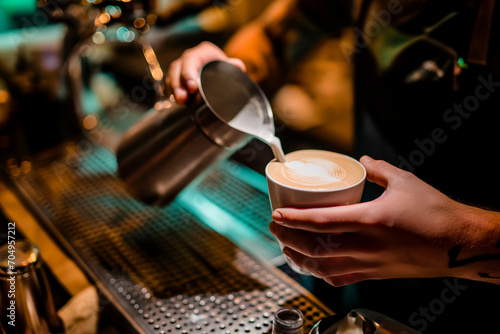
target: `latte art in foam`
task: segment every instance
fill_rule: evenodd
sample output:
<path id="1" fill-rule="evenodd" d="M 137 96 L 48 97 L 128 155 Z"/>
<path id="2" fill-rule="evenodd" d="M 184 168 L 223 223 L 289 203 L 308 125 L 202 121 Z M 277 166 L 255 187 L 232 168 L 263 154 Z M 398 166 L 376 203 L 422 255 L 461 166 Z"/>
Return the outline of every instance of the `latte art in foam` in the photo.
<path id="1" fill-rule="evenodd" d="M 300 160 L 287 162 L 281 167 L 283 175 L 292 182 L 305 183 L 311 186 L 318 186 L 325 185 L 337 182 L 342 182 L 346 175 L 345 169 L 335 162 L 324 159 L 314 158 Z"/>
<path id="2" fill-rule="evenodd" d="M 360 163 L 352 158 L 345 155 L 333 152 L 318 150 L 301 150 L 286 154 L 286 163 L 275 162 L 271 162 L 268 167 L 268 172 L 271 177 L 278 182 L 284 185 L 296 188 L 316 190 L 325 190 L 346 188 L 359 182 L 364 178 L 365 174 L 364 169 Z"/>

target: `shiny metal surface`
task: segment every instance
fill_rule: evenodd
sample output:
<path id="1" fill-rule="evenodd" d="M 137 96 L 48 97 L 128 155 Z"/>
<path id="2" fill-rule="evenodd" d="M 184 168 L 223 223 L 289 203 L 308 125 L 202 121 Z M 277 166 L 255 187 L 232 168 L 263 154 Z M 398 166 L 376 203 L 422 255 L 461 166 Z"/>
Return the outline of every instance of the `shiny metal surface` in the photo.
<path id="1" fill-rule="evenodd" d="M 310 332 L 310 334 L 404 334 L 421 334 L 421 333 L 411 328 L 380 313 L 365 309 L 355 309 L 344 317 L 337 315 L 327 317 L 319 321 Z"/>
<path id="2" fill-rule="evenodd" d="M 216 118 L 208 109 L 201 106 L 194 110 L 188 107 L 172 104 L 168 108 L 158 107 L 150 111 L 124 135 L 118 147 L 116 154 L 118 165 L 118 174 L 125 183 L 127 189 L 131 195 L 149 204 L 162 205 L 169 202 L 186 186 L 213 163 L 225 157 L 232 152 L 209 138 L 202 132 L 197 124 L 197 120 L 202 121 L 212 128 L 216 128 L 216 124 L 220 125 Z M 232 139 L 239 143 L 243 136 L 231 139 L 227 131 L 218 130 L 223 133 L 227 133 L 225 137 L 220 137 L 219 142 L 226 143 Z"/>
<path id="3" fill-rule="evenodd" d="M 15 240 L 15 243 L 3 245 L 0 249 L 0 299 L 1 303 L 0 316 L 2 326 L 8 333 L 37 334 L 51 334 L 64 333 L 64 329 L 61 321 L 57 315 L 48 281 L 36 246 L 26 240 Z"/>
<path id="4" fill-rule="evenodd" d="M 213 61 L 205 65 L 200 74 L 199 80 L 200 94 L 208 107 L 219 119 L 233 128 L 245 133 L 253 135 L 267 142 L 269 142 L 274 136 L 274 123 L 271 107 L 266 97 L 257 84 L 252 81 L 246 73 L 242 72 L 239 68 L 222 61 Z"/>
<path id="5" fill-rule="evenodd" d="M 235 163 L 228 164 L 224 161 L 205 177 L 186 188 L 173 202 L 162 208 L 149 206 L 130 197 L 123 189 L 123 184 L 116 176 L 116 159 L 111 152 L 101 147 L 93 147 L 91 151 L 68 161 L 64 147 L 34 159 L 32 171 L 13 180 L 13 184 L 37 217 L 57 239 L 96 285 L 103 299 L 102 307 L 114 306 L 135 330 L 122 330 L 121 333 L 241 333 L 264 334 L 270 332 L 274 313 L 278 308 L 287 307 L 298 308 L 304 313 L 304 329 L 309 331 L 314 324 L 332 312 L 300 285 L 261 257 L 242 247 L 242 243 L 255 252 L 273 244 L 276 251 L 268 253 L 270 258 L 279 252 L 276 242 L 267 228 L 270 211 L 267 194 L 249 183 L 250 176 L 243 173 Z M 251 184 L 265 183 L 265 178 L 259 174 L 260 179 Z"/>
<path id="6" fill-rule="evenodd" d="M 200 75 L 199 81 L 200 93 L 207 105 L 213 112 L 219 118 L 233 128 L 256 137 L 270 145 L 276 158 L 281 162 L 285 161 L 284 154 L 282 150 L 280 141 L 275 135 L 275 130 L 272 109 L 268 99 L 258 85 L 251 80 L 248 75 L 236 67 L 222 61 L 214 61 L 205 65 Z"/>
<path id="7" fill-rule="evenodd" d="M 207 64 L 201 71 L 199 81 L 200 92 L 197 103 L 189 106 L 179 105 L 167 100 L 158 102 L 142 119 L 124 134 L 116 153 L 119 175 L 125 183 L 130 193 L 135 197 L 149 204 L 163 205 L 173 200 L 178 193 L 204 171 L 218 161 L 226 157 L 244 145 L 253 135 L 269 142 L 274 139 L 274 123 L 269 103 L 259 87 L 244 73 L 234 66 L 220 61 L 216 61 Z"/>
<path id="8" fill-rule="evenodd" d="M 291 308 L 283 308 L 276 311 L 274 315 L 273 323 L 273 327 L 272 334 L 303 334 L 303 328 L 304 318 L 302 313 L 299 309 Z"/>

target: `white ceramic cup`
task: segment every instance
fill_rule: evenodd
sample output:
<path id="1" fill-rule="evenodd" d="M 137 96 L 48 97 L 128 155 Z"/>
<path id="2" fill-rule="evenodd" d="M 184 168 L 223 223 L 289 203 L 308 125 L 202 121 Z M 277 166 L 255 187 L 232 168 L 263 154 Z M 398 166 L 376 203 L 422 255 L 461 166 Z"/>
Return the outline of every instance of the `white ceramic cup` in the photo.
<path id="1" fill-rule="evenodd" d="M 366 171 L 363 165 L 358 161 L 348 156 L 335 153 L 356 162 L 363 169 L 363 175 L 361 179 L 355 183 L 342 188 L 325 190 L 323 189 L 303 189 L 284 184 L 277 181 L 270 176 L 269 167 L 275 159 L 270 162 L 266 167 L 265 171 L 268 187 L 270 202 L 273 211 L 279 208 L 312 208 L 327 207 L 354 204 L 360 202 L 364 187 L 366 176 Z M 291 259 L 284 255 L 289 266 L 295 271 L 304 275 L 312 275 L 311 273 L 303 269 L 291 261 Z M 280 243 L 281 250 L 285 247 Z"/>

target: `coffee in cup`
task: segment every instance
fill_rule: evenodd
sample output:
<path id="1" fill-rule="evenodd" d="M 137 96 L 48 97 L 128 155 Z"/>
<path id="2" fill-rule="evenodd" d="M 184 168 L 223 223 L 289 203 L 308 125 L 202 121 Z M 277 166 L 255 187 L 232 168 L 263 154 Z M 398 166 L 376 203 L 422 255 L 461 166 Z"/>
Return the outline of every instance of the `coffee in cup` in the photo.
<path id="1" fill-rule="evenodd" d="M 301 150 L 290 153 L 286 155 L 286 163 L 280 163 L 276 161 L 271 162 L 268 168 L 268 171 L 273 180 L 289 187 L 311 190 L 329 190 L 345 188 L 353 185 L 361 181 L 365 173 L 363 166 L 357 161 L 352 158 L 345 155 L 333 152 L 318 150 Z"/>
<path id="2" fill-rule="evenodd" d="M 272 209 L 283 208 L 310 208 L 327 207 L 360 203 L 366 177 L 366 170 L 360 162 L 346 155 L 328 151 L 308 149 L 292 152 L 285 155 L 286 163 L 281 163 L 273 159 L 266 167 L 266 176 Z M 302 274 L 310 274 L 285 257 L 291 268 Z"/>

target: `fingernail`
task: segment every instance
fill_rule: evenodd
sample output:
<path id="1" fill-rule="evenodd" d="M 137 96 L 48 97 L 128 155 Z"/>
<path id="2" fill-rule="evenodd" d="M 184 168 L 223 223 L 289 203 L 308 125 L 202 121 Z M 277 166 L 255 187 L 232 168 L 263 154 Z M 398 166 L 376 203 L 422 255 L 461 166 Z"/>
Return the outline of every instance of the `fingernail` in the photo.
<path id="1" fill-rule="evenodd" d="M 360 159 L 362 159 L 366 162 L 370 162 L 375 160 L 369 156 L 365 155 Z"/>
<path id="2" fill-rule="evenodd" d="M 283 224 L 283 218 L 282 214 L 278 211 L 274 211 L 272 215 L 272 217 L 273 221 L 279 224 Z"/>

